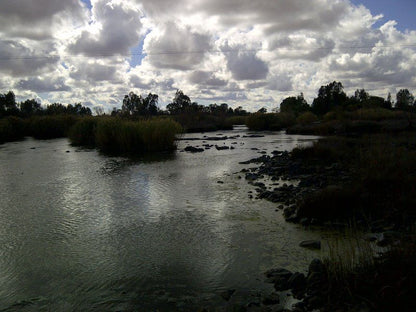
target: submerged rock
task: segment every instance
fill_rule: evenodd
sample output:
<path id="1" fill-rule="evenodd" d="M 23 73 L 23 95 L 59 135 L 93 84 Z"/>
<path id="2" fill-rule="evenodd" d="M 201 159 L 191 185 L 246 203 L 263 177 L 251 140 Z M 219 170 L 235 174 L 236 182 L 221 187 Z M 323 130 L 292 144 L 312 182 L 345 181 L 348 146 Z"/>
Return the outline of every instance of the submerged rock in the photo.
<path id="1" fill-rule="evenodd" d="M 304 240 L 306 241 L 302 241 L 299 245 L 301 247 L 313 249 L 321 249 L 321 242 L 317 240 Z"/>
<path id="2" fill-rule="evenodd" d="M 191 146 L 186 146 L 184 150 L 188 152 L 195 153 L 199 152 L 203 152 L 204 150 L 203 148 L 199 148 Z"/>

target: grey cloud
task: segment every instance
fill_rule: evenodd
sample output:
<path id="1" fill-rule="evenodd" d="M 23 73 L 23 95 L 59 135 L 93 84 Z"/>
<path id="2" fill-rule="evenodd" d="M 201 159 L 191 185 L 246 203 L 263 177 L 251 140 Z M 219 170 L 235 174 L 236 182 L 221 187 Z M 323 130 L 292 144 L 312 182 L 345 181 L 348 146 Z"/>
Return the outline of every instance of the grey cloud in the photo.
<path id="1" fill-rule="evenodd" d="M 293 90 L 292 79 L 286 74 L 282 74 L 278 75 L 275 75 L 269 78 L 267 89 L 271 90 L 284 91 L 289 91 Z"/>
<path id="2" fill-rule="evenodd" d="M 189 82 L 200 85 L 216 86 L 217 87 L 224 86 L 228 83 L 225 80 L 218 78 L 212 73 L 205 71 L 196 70 L 191 73 L 188 77 Z"/>
<path id="3" fill-rule="evenodd" d="M 404 60 L 408 60 L 409 56 L 401 49 L 389 48 L 385 49 L 381 48 L 372 51 L 371 53 L 363 54 L 357 58 L 350 58 L 346 59 L 341 63 L 332 58 L 329 69 L 332 71 L 336 71 L 340 77 L 348 79 L 358 79 L 365 82 L 376 82 L 381 83 L 386 86 L 399 85 L 406 87 L 415 87 L 416 67 L 413 63 L 407 63 L 412 65 L 404 68 L 401 65 Z"/>
<path id="4" fill-rule="evenodd" d="M 176 24 L 172 22 L 168 22 L 164 27 L 160 37 L 152 37 L 149 41 L 145 42 L 145 51 L 148 55 L 147 57 L 150 63 L 157 68 L 166 68 L 184 70 L 190 70 L 203 61 L 206 51 L 210 50 L 211 46 L 211 39 L 209 35 L 194 32 L 190 27 L 180 27 Z"/>
<path id="5" fill-rule="evenodd" d="M 24 90 L 28 90 L 39 93 L 46 92 L 66 91 L 70 91 L 72 89 L 65 84 L 65 80 L 62 78 L 58 78 L 42 79 L 38 77 L 31 77 L 31 78 L 19 81 L 16 86 L 20 89 Z"/>
<path id="6" fill-rule="evenodd" d="M 52 70 L 59 60 L 59 57 L 55 56 L 46 56 L 52 54 L 54 49 L 53 44 L 45 44 L 42 49 L 37 51 L 16 41 L 8 40 L 2 40 L 0 43 L 0 72 L 14 76 L 33 75 Z"/>
<path id="7" fill-rule="evenodd" d="M 70 77 L 77 80 L 85 80 L 90 82 L 103 81 L 112 81 L 116 80 L 116 76 L 117 70 L 115 66 L 106 65 L 97 63 L 89 64 L 83 66 L 79 66 L 79 68 L 75 71 L 70 73 Z"/>
<path id="8" fill-rule="evenodd" d="M 11 37 L 24 37 L 34 39 L 46 39 L 52 37 L 53 27 L 51 27 L 55 18 L 59 15 L 67 14 L 72 16 L 72 19 L 82 19 L 82 6 L 79 0 L 38 0 L 34 1 L 20 0 L 2 0 L 0 3 L 0 28 L 3 33 Z"/>
<path id="9" fill-rule="evenodd" d="M 128 54 L 131 48 L 139 43 L 140 37 L 140 32 L 142 25 L 140 21 L 140 12 L 123 6 L 122 3 L 109 5 L 106 1 L 101 0 L 94 3 L 93 10 L 93 16 L 96 22 L 100 23 L 102 27 L 98 35 L 87 30 L 83 31 L 76 41 L 68 46 L 69 51 L 73 53 L 94 56 L 119 54 L 123 55 Z"/>
<path id="10" fill-rule="evenodd" d="M 226 52 L 227 63 L 227 67 L 231 72 L 234 79 L 239 80 L 258 80 L 265 79 L 269 71 L 268 66 L 264 61 L 260 59 L 256 56 L 255 52 Z"/>
<path id="11" fill-rule="evenodd" d="M 303 29 L 312 30 L 322 30 L 334 27 L 338 24 L 340 17 L 348 10 L 348 1 L 320 0 L 311 1 L 297 0 L 259 0 L 255 1 L 251 0 L 204 0 L 196 1 L 190 0 L 176 1 L 174 2 L 166 0 L 142 0 L 145 11 L 152 15 L 160 15 L 177 14 L 185 16 L 199 13 L 205 16 L 216 16 L 221 24 L 226 27 L 241 25 L 247 25 L 262 24 L 268 26 L 268 33 L 273 33 L 285 30 L 290 30 L 290 31 Z"/>
<path id="12" fill-rule="evenodd" d="M 146 82 L 138 76 L 136 75 L 132 75 L 130 78 L 130 82 L 133 86 L 135 88 L 146 89 L 150 89 L 155 82 L 153 80 L 149 82 Z"/>

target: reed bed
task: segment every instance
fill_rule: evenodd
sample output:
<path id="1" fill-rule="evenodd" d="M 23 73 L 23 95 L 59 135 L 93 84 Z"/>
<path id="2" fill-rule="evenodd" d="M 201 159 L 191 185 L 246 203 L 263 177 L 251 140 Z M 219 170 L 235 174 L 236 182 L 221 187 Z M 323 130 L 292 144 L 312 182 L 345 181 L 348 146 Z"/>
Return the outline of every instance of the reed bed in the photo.
<path id="1" fill-rule="evenodd" d="M 119 118 L 101 117 L 91 117 L 80 120 L 71 130 L 69 134 L 69 138 L 74 145 L 79 145 L 95 147 L 104 152 L 122 154 L 137 154 L 151 152 L 169 151 L 176 149 L 175 140 L 177 134 L 181 133 L 182 129 L 178 123 L 170 119 L 164 118 L 157 118 L 153 119 L 132 121 Z"/>

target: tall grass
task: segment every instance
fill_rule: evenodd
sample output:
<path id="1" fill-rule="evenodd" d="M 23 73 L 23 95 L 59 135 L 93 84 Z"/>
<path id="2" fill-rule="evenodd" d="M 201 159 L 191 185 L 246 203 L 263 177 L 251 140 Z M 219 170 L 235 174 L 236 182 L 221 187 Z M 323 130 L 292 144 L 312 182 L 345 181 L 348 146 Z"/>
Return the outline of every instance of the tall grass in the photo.
<path id="1" fill-rule="evenodd" d="M 68 135 L 69 130 L 79 119 L 79 117 L 68 115 L 57 115 L 55 116 L 36 116 L 29 119 L 28 134 L 32 136 L 37 139 L 48 139 L 64 137 Z"/>
<path id="2" fill-rule="evenodd" d="M 18 140 L 23 138 L 25 134 L 26 128 L 26 124 L 24 120 L 20 118 L 11 116 L 1 119 L 0 120 L 0 144 L 7 142 L 12 141 Z"/>
<path id="3" fill-rule="evenodd" d="M 416 248 L 414 235 L 409 234 L 403 235 L 398 243 L 387 247 L 382 250 L 371 243 L 362 239 L 360 233 L 351 229 L 347 235 L 348 239 L 340 239 L 329 242 L 329 252 L 323 259 L 327 275 L 327 301 L 325 305 L 328 310 L 343 310 L 348 307 L 349 311 L 353 311 L 359 306 L 364 304 L 372 311 L 416 311 L 416 299 L 414 295 L 414 290 L 416 286 Z"/>
<path id="4" fill-rule="evenodd" d="M 71 127 L 68 133 L 68 137 L 73 145 L 92 147 L 96 146 L 95 145 L 95 133 L 98 121 L 98 117 L 83 117 Z"/>
<path id="5" fill-rule="evenodd" d="M 104 152 L 122 154 L 134 154 L 150 152 L 168 151 L 176 148 L 175 141 L 176 135 L 182 131 L 181 126 L 175 121 L 166 118 L 162 119 L 138 120 L 139 121 L 124 120 L 119 118 L 97 117 L 81 119 L 71 130 L 69 137 L 73 144 L 78 145 L 94 146 Z"/>

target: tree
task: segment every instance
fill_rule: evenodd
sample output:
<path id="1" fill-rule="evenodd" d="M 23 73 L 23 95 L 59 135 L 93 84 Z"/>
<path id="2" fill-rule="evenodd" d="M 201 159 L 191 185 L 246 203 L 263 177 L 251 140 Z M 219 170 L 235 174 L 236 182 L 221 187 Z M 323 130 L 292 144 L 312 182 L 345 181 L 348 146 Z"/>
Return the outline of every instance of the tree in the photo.
<path id="1" fill-rule="evenodd" d="M 322 115 L 336 108 L 336 107 L 340 107 L 344 106 L 347 101 L 347 96 L 343 90 L 343 86 L 341 82 L 335 81 L 325 86 L 321 86 L 318 92 L 318 97 L 314 99 L 312 106 L 312 111 L 318 115 Z"/>
<path id="2" fill-rule="evenodd" d="M 135 116 L 143 116 L 156 115 L 158 112 L 157 104 L 158 102 L 158 95 L 150 93 L 144 98 L 140 95 L 135 94 L 134 92 L 130 92 L 129 94 L 124 97 L 121 111 L 124 115 Z"/>
<path id="3" fill-rule="evenodd" d="M 29 116 L 40 113 L 42 111 L 41 104 L 36 101 L 36 100 L 33 99 L 29 100 L 29 99 L 25 101 L 20 103 L 20 109 L 21 113 L 25 116 Z"/>
<path id="4" fill-rule="evenodd" d="M 396 95 L 396 108 L 403 110 L 407 110 L 411 106 L 413 106 L 414 102 L 414 97 L 411 92 L 407 89 L 400 89 Z"/>
<path id="5" fill-rule="evenodd" d="M 309 106 L 304 98 L 303 94 L 302 92 L 299 96 L 295 97 L 294 96 L 290 97 L 284 99 L 280 105 L 280 112 L 289 113 L 294 114 L 296 117 L 305 112 L 310 110 L 310 106 Z"/>
<path id="6" fill-rule="evenodd" d="M 256 112 L 259 113 L 263 113 L 261 114 L 267 113 L 267 108 L 263 107 L 261 108 Z"/>
<path id="7" fill-rule="evenodd" d="M 3 115 L 17 115 L 19 111 L 16 104 L 15 95 L 13 92 L 14 91 L 10 91 L 6 94 L 0 94 L 0 116 Z"/>
<path id="8" fill-rule="evenodd" d="M 368 100 L 370 97 L 369 93 L 364 90 L 366 89 L 357 89 L 354 94 L 354 97 L 357 102 L 362 103 Z"/>
<path id="9" fill-rule="evenodd" d="M 167 109 L 170 114 L 178 114 L 187 111 L 190 106 L 191 106 L 191 102 L 190 98 L 186 95 L 181 90 L 177 90 L 174 98 L 172 102 L 173 103 L 171 103 L 167 105 Z"/>

